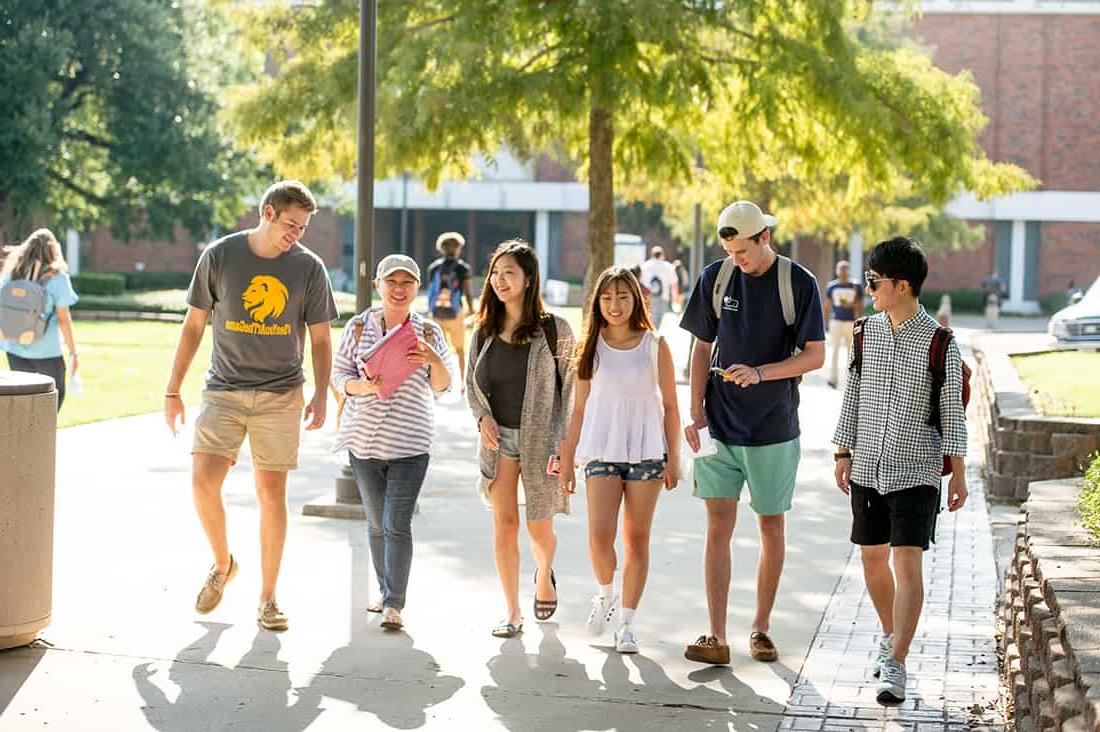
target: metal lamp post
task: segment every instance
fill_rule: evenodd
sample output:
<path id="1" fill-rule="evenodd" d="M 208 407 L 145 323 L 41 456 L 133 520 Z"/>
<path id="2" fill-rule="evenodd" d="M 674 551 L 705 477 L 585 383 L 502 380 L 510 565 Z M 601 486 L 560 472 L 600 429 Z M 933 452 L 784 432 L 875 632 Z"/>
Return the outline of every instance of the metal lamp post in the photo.
<path id="1" fill-rule="evenodd" d="M 358 81 L 358 117 L 357 204 L 355 235 L 356 285 L 356 308 L 359 313 L 371 306 L 372 296 L 374 199 L 374 145 L 377 0 L 360 0 L 360 31 Z M 302 508 L 305 515 L 360 519 L 366 518 L 350 465 L 345 465 L 336 480 L 335 503 L 308 503 Z"/>

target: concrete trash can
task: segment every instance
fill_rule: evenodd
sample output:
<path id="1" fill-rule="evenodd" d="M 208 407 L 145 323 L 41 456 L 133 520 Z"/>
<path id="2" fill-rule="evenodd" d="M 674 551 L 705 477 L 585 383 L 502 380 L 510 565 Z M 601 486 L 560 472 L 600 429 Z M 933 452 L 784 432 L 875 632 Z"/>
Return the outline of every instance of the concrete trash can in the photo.
<path id="1" fill-rule="evenodd" d="M 53 379 L 47 376 L 22 372 L 0 371 L 0 650 L 29 644 L 51 620 L 52 588 L 57 393 Z"/>

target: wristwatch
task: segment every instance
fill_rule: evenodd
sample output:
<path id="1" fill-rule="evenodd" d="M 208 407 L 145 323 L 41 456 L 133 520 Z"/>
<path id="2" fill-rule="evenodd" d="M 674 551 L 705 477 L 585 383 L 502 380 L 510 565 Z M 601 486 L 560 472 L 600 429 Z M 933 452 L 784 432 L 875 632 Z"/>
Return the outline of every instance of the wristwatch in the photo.
<path id="1" fill-rule="evenodd" d="M 852 454 L 849 450 L 845 452 L 838 452 L 834 453 L 834 460 L 838 461 L 842 459 L 846 459 L 851 460 L 852 458 Z"/>

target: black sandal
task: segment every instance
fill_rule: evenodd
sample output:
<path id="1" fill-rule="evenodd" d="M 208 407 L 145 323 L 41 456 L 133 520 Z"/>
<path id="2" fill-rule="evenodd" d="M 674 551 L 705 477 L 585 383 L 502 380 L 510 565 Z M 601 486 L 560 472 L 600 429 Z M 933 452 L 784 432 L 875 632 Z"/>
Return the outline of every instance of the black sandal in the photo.
<path id="1" fill-rule="evenodd" d="M 518 635 L 522 630 L 522 620 L 515 624 L 511 623 L 507 619 L 503 621 L 491 631 L 492 636 L 500 638 L 512 638 Z"/>
<path id="2" fill-rule="evenodd" d="M 551 568 L 551 583 L 555 590 L 555 598 L 552 600 L 539 600 L 536 595 L 534 602 L 534 614 L 537 620 L 542 621 L 550 619 L 554 614 L 558 606 L 558 600 L 556 596 L 556 579 L 553 571 Z M 537 574 L 538 570 L 536 569 L 534 578 L 537 592 Z"/>

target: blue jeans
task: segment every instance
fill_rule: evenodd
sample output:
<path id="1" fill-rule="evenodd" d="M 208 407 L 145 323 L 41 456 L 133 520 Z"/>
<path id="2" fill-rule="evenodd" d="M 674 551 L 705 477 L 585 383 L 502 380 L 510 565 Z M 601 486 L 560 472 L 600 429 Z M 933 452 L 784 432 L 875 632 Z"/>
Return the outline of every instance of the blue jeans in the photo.
<path id="1" fill-rule="evenodd" d="M 360 459 L 351 454 L 351 464 L 367 516 L 370 551 L 375 572 L 379 582 L 383 606 L 400 610 L 404 608 L 413 550 L 411 524 L 416 501 L 424 481 L 429 461 L 428 453 L 415 456 L 391 460 Z"/>

